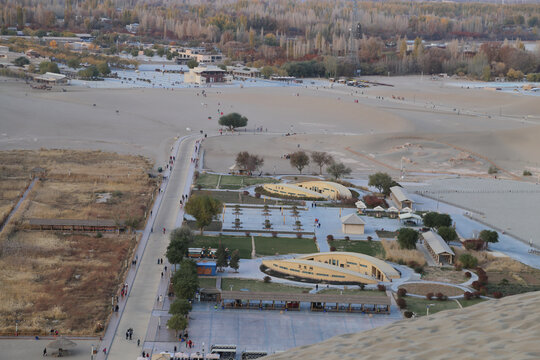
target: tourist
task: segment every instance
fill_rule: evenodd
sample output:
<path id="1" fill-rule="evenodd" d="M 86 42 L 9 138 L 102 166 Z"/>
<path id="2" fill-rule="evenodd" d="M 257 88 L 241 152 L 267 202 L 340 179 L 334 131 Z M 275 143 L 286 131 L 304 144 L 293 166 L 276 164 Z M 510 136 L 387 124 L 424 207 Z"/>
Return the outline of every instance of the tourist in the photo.
<path id="1" fill-rule="evenodd" d="M 43 356 L 47 356 L 47 350 L 45 347 L 43 351 Z"/>
<path id="2" fill-rule="evenodd" d="M 137 346 L 140 346 L 140 339 L 137 339 Z"/>

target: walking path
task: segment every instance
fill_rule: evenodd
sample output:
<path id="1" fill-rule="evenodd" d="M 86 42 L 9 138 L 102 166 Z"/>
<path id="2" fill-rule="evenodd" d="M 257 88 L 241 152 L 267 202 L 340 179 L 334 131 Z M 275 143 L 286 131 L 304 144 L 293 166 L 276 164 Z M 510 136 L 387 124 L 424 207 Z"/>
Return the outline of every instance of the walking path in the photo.
<path id="1" fill-rule="evenodd" d="M 7 224 L 8 224 L 10 220 L 17 211 L 19 208 L 21 204 L 25 199 L 35 184 L 38 179 L 39 178 L 34 178 L 17 203 L 5 220 L 3 224 L 1 224 L 0 229 L 0 233 L 4 228 Z"/>
<path id="2" fill-rule="evenodd" d="M 137 346 L 137 339 L 144 340 L 143 336 L 147 331 L 152 312 L 156 304 L 156 294 L 163 291 L 164 281 L 160 281 L 162 266 L 156 267 L 158 257 L 163 259 L 168 240 L 169 231 L 163 232 L 163 228 L 171 230 L 176 226 L 179 209 L 179 201 L 185 190 L 186 179 L 191 179 L 194 165 L 191 161 L 192 153 L 196 138 L 192 136 L 186 136 L 177 140 L 172 149 L 171 156 L 177 157 L 171 172 L 168 168 L 164 174 L 164 180 L 153 207 L 151 215 L 144 231 L 135 256 L 138 260 L 135 266 L 129 270 L 126 280 L 128 287 L 128 295 L 119 301 L 119 312 L 113 314 L 100 346 L 97 359 L 135 359 L 139 354 L 142 348 Z M 128 328 L 134 329 L 132 340 L 125 340 L 125 333 Z M 107 356 L 103 352 L 103 348 L 107 348 Z"/>

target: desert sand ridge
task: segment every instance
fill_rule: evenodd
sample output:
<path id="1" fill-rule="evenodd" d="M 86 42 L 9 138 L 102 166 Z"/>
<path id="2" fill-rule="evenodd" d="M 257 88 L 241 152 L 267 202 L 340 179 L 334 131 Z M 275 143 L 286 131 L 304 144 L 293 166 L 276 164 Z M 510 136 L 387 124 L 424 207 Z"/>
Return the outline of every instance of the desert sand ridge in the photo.
<path id="1" fill-rule="evenodd" d="M 533 292 L 485 302 L 465 309 L 444 311 L 425 317 L 403 320 L 390 325 L 359 333 L 334 337 L 317 344 L 292 349 L 284 353 L 266 357 L 262 359 L 282 360 L 289 359 L 318 359 L 323 358 L 327 360 L 344 359 L 453 359 L 457 357 L 461 359 L 540 359 L 540 292 Z"/>

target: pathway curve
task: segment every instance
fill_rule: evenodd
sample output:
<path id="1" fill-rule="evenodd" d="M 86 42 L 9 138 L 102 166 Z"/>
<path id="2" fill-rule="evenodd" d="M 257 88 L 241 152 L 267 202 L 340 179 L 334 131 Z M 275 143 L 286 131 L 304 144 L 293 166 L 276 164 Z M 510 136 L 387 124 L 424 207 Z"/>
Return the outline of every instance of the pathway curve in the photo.
<path id="1" fill-rule="evenodd" d="M 6 226 L 17 211 L 22 203 L 26 198 L 28 194 L 34 186 L 37 180 L 39 180 L 38 178 L 34 178 L 17 203 L 5 220 L 3 224 L 1 224 L 0 228 L 0 232 L 3 231 L 4 227 Z"/>

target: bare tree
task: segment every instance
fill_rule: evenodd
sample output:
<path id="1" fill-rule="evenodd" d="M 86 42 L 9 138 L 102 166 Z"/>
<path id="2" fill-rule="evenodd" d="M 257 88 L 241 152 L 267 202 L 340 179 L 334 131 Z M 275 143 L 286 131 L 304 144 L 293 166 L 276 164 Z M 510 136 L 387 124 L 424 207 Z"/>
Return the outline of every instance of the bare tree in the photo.
<path id="1" fill-rule="evenodd" d="M 325 152 L 318 152 L 314 151 L 316 152 L 312 152 L 311 157 L 312 161 L 318 165 L 320 169 L 320 175 L 322 175 L 322 169 L 325 165 L 329 165 L 333 163 L 333 157 L 329 154 Z"/>

